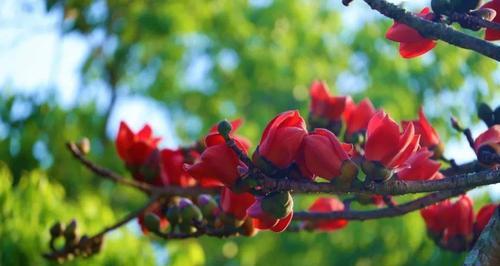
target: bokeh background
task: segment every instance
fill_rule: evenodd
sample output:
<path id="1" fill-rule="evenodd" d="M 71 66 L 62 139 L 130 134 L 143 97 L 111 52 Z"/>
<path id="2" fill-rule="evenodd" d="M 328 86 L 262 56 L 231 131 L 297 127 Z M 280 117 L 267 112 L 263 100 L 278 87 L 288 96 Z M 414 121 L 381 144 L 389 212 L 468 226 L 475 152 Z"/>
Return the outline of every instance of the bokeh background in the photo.
<path id="1" fill-rule="evenodd" d="M 397 54 L 397 45 L 383 38 L 392 21 L 377 14 L 361 1 L 356 1 L 347 9 L 337 0 L 324 1 L 290 0 L 161 0 L 156 1 L 102 0 L 1 0 L 0 5 L 0 265 L 51 265 L 40 256 L 48 248 L 49 228 L 55 220 L 67 221 L 76 217 L 82 232 L 93 233 L 141 205 L 147 199 L 138 192 L 102 180 L 79 165 L 65 150 L 65 141 L 89 137 L 92 145 L 91 159 L 122 173 L 127 174 L 114 149 L 113 141 L 120 120 L 126 121 L 136 130 L 148 122 L 162 138 L 162 147 L 173 147 L 190 143 L 202 136 L 211 125 L 221 119 L 243 117 L 246 121 L 240 132 L 257 143 L 263 127 L 276 113 L 289 109 L 298 109 L 307 116 L 308 86 L 316 79 L 325 79 L 336 94 L 351 95 L 357 100 L 367 97 L 398 119 L 413 119 L 421 104 L 447 144 L 446 155 L 462 163 L 474 158 L 463 137 L 453 132 L 447 122 L 453 114 L 477 134 L 486 128 L 475 117 L 476 103 L 482 101 L 495 105 L 499 104 L 500 65 L 472 52 L 441 43 L 433 51 L 418 59 L 404 60 Z M 163 241 L 142 236 L 135 221 L 109 235 L 100 254 L 89 259 L 70 261 L 68 265 L 354 265 L 459 265 L 465 256 L 440 250 L 426 237 L 424 224 L 417 212 L 399 218 L 350 223 L 346 229 L 329 234 L 315 233 L 261 233 L 252 238 L 215 239 L 211 238 L 177 241 Z M 490 187 L 472 191 L 477 207 L 483 202 L 500 199 L 500 188 Z M 305 209 L 312 200 L 310 196 L 296 197 L 296 210 Z M 404 4 L 407 8 L 418 11 L 429 1 Z M 468 32 L 480 36 L 482 32 Z"/>

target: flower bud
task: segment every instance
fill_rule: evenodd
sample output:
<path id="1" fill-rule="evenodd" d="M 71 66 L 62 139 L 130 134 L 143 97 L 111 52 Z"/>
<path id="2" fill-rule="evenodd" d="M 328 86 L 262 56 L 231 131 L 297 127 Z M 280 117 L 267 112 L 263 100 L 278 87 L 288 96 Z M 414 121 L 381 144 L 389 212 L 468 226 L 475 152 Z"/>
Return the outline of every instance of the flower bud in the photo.
<path id="1" fill-rule="evenodd" d="M 481 18 L 488 21 L 492 21 L 495 17 L 497 13 L 494 9 L 488 8 L 479 8 L 479 9 L 471 11 L 470 14 L 477 17 Z"/>
<path id="2" fill-rule="evenodd" d="M 450 120 L 452 128 L 460 132 L 464 131 L 464 127 L 463 126 L 458 120 L 458 119 L 452 116 L 451 116 Z"/>
<path id="3" fill-rule="evenodd" d="M 450 0 L 431 0 L 431 7 L 435 14 L 446 14 L 450 12 L 451 10 L 451 5 Z"/>
<path id="4" fill-rule="evenodd" d="M 380 163 L 377 161 L 368 161 L 366 160 L 362 162 L 362 169 L 365 174 L 366 174 L 367 178 L 367 180 L 370 180 L 378 182 L 382 182 L 386 181 L 391 178 L 392 174 L 392 171 L 386 168 Z"/>
<path id="5" fill-rule="evenodd" d="M 52 238 L 56 238 L 62 235 L 64 230 L 64 229 L 61 223 L 60 222 L 56 222 L 50 229 L 50 233 Z"/>
<path id="6" fill-rule="evenodd" d="M 144 218 L 144 224 L 147 229 L 152 232 L 158 232 L 160 229 L 160 219 L 156 214 L 152 213 L 147 213 Z"/>
<path id="7" fill-rule="evenodd" d="M 248 237 L 251 237 L 256 235 L 258 231 L 259 230 L 255 228 L 253 224 L 253 219 L 251 218 L 247 218 L 243 223 L 241 226 L 241 234 Z"/>
<path id="8" fill-rule="evenodd" d="M 453 11 L 460 13 L 465 13 L 471 10 L 477 9 L 480 5 L 481 4 L 481 0 L 452 0 L 450 1 L 452 10 Z"/>
<path id="9" fill-rule="evenodd" d="M 181 220 L 181 224 L 183 223 L 187 223 L 191 224 L 194 221 L 200 221 L 204 218 L 203 217 L 201 210 L 188 199 L 186 198 L 182 198 L 179 203 L 180 216 Z"/>
<path id="10" fill-rule="evenodd" d="M 166 216 L 168 221 L 174 226 L 180 223 L 180 211 L 178 206 L 174 204 L 173 204 L 169 206 L 165 215 Z"/>
<path id="11" fill-rule="evenodd" d="M 357 178 L 359 170 L 358 171 L 358 166 L 351 160 L 345 160 L 342 164 L 340 171 L 341 173 L 338 177 L 332 180 L 336 185 L 343 188 L 347 188 L 351 187 L 353 181 Z"/>
<path id="12" fill-rule="evenodd" d="M 230 132 L 231 132 L 232 128 L 232 126 L 230 122 L 226 120 L 222 120 L 224 121 L 219 122 L 217 128 L 218 131 L 220 135 L 221 135 L 225 138 L 228 137 Z"/>
<path id="13" fill-rule="evenodd" d="M 198 196 L 198 198 L 197 203 L 201 210 L 203 217 L 207 218 L 208 219 L 213 219 L 218 211 L 218 205 L 216 201 L 209 195 L 205 194 L 202 194 Z"/>
<path id="14" fill-rule="evenodd" d="M 477 114 L 478 112 L 478 117 L 487 124 L 488 127 L 492 126 L 494 123 L 495 118 L 494 115 L 493 111 L 490 107 L 490 106 L 484 103 L 481 103 L 478 107 Z"/>
<path id="15" fill-rule="evenodd" d="M 262 209 L 272 217 L 272 218 L 279 219 L 283 218 L 287 216 L 292 212 L 293 206 L 293 200 L 290 193 L 287 191 L 285 192 L 275 192 L 271 193 L 263 198 L 262 203 Z"/>
<path id="16" fill-rule="evenodd" d="M 91 144 L 89 139 L 86 137 L 84 138 L 82 138 L 77 144 L 78 148 L 82 154 L 86 155 L 90 153 L 91 148 Z"/>

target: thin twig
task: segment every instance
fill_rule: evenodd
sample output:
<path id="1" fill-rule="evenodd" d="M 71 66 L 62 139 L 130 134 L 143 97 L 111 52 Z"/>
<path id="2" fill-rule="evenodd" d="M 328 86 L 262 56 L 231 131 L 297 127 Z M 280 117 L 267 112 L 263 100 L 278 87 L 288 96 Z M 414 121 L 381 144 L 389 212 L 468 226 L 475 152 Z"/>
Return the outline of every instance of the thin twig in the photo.
<path id="1" fill-rule="evenodd" d="M 500 30 L 500 24 L 487 20 L 483 19 L 479 17 L 463 13 L 453 13 L 447 16 L 454 22 L 464 23 L 468 25 L 476 25 L 482 27 L 496 30 Z"/>
<path id="2" fill-rule="evenodd" d="M 359 211 L 350 210 L 346 211 L 338 211 L 325 213 L 317 212 L 295 212 L 293 218 L 295 220 L 310 221 L 317 221 L 327 219 L 337 219 L 358 220 L 363 221 L 365 220 L 376 219 L 400 216 L 425 207 L 441 201 L 445 199 L 453 197 L 463 193 L 463 191 L 458 191 L 449 191 L 437 192 L 397 206 L 397 208 L 389 207 L 375 210 Z"/>

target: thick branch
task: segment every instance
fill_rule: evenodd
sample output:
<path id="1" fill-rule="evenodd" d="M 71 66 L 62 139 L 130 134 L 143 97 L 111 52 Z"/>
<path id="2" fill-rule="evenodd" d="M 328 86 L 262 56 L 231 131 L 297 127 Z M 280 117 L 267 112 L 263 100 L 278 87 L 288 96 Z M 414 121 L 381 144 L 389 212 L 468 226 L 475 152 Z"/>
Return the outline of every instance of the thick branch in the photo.
<path id="1" fill-rule="evenodd" d="M 292 191 L 296 193 L 346 193 L 353 192 L 367 194 L 392 195 L 400 195 L 413 193 L 432 192 L 446 190 L 450 190 L 471 189 L 480 186 L 492 184 L 500 182 L 500 169 L 495 169 L 491 170 L 487 170 L 475 173 L 469 173 L 452 176 L 439 180 L 417 181 L 411 181 L 391 180 L 384 183 L 377 183 L 373 182 L 367 183 L 362 187 L 346 188 L 348 189 L 341 188 L 331 183 L 318 183 L 312 182 L 281 179 L 282 180 L 267 178 L 263 186 L 266 190 L 275 191 Z"/>
<path id="2" fill-rule="evenodd" d="M 500 265 L 500 208 L 497 207 L 495 212 L 488 224 L 485 228 L 474 246 L 467 256 L 463 266 L 496 266 Z"/>
<path id="3" fill-rule="evenodd" d="M 433 22 L 419 17 L 391 3 L 389 3 L 384 0 L 364 0 L 371 8 L 376 10 L 382 14 L 395 20 L 408 25 L 415 29 L 420 33 L 427 38 L 438 39 L 442 40 L 450 44 L 463 48 L 475 51 L 500 62 L 500 47 L 489 42 L 471 36 L 455 30 L 448 26 L 442 23 Z"/>
<path id="4" fill-rule="evenodd" d="M 338 211 L 326 213 L 314 212 L 295 212 L 293 219 L 298 220 L 316 221 L 326 219 L 337 219 L 358 220 L 362 221 L 367 220 L 400 216 L 425 207 L 441 201 L 458 195 L 463 193 L 463 191 L 446 191 L 442 192 L 437 192 L 420 198 L 394 207 L 389 207 L 375 210 L 361 211 L 354 211 L 350 210 L 346 211 Z"/>

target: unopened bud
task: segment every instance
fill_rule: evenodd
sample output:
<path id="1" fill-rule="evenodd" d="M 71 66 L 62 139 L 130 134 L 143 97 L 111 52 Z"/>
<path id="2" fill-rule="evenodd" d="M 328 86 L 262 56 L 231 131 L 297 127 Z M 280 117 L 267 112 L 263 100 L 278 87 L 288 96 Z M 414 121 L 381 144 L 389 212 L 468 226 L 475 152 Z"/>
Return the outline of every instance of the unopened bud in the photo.
<path id="1" fill-rule="evenodd" d="M 82 154 L 86 155 L 90 153 L 91 148 L 91 144 L 89 139 L 85 137 L 86 138 L 82 138 L 77 144 L 78 148 Z"/>
<path id="2" fill-rule="evenodd" d="M 166 214 L 167 219 L 171 224 L 174 227 L 178 224 L 180 223 L 180 211 L 178 206 L 173 204 L 168 207 Z"/>
<path id="3" fill-rule="evenodd" d="M 478 112 L 478 117 L 487 124 L 488 127 L 492 126 L 494 124 L 494 120 L 495 120 L 493 111 L 490 107 L 490 106 L 484 103 L 481 103 L 478 107 L 477 114 Z"/>
<path id="4" fill-rule="evenodd" d="M 159 232 L 160 228 L 160 219 L 156 214 L 152 213 L 147 213 L 144 218 L 144 224 L 147 229 L 153 232 Z"/>
<path id="5" fill-rule="evenodd" d="M 255 228 L 253 224 L 253 219 L 251 218 L 247 218 L 243 223 L 241 226 L 241 234 L 245 236 L 251 237 L 257 234 L 258 230 L 258 229 Z"/>
<path id="6" fill-rule="evenodd" d="M 369 161 L 365 160 L 362 164 L 362 169 L 363 171 L 366 175 L 368 180 L 376 181 L 377 182 L 381 182 L 386 181 L 391 178 L 392 174 L 392 171 L 383 166 L 380 162 L 376 161 Z"/>
<path id="7" fill-rule="evenodd" d="M 452 0 L 450 1 L 452 10 L 459 13 L 465 13 L 471 11 L 469 10 L 474 10 L 478 8 L 480 5 L 482 1 L 480 0 Z"/>
<path id="8" fill-rule="evenodd" d="M 494 111 L 495 123 L 496 125 L 500 125 L 500 106 L 499 106 L 497 107 L 496 107 Z"/>
<path id="9" fill-rule="evenodd" d="M 488 21 L 492 21 L 495 17 L 496 16 L 496 12 L 494 9 L 488 8 L 479 8 L 481 9 L 474 10 L 470 12 L 471 15 L 482 18 L 483 19 Z"/>
<path id="10" fill-rule="evenodd" d="M 226 120 L 222 120 L 224 121 L 219 122 L 217 127 L 218 129 L 219 134 L 223 136 L 224 137 L 228 137 L 232 129 L 232 126 L 230 122 Z"/>
<path id="11" fill-rule="evenodd" d="M 272 217 L 276 219 L 280 219 L 285 217 L 289 215 L 293 210 L 293 199 L 291 195 L 288 191 L 283 192 L 273 192 L 263 198 L 261 204 L 262 210 L 267 213 Z"/>
<path id="12" fill-rule="evenodd" d="M 343 188 L 347 188 L 351 187 L 352 183 L 357 177 L 359 172 L 358 167 L 353 161 L 348 159 L 348 160 L 343 161 L 340 169 L 341 173 L 338 177 L 333 179 L 332 182 L 338 186 Z"/>
<path id="13" fill-rule="evenodd" d="M 431 0 L 431 7 L 434 12 L 435 13 L 439 15 L 440 14 L 446 14 L 450 12 L 451 10 L 451 5 L 450 0 Z"/>
<path id="14" fill-rule="evenodd" d="M 215 216 L 218 209 L 218 204 L 210 195 L 204 194 L 198 196 L 198 200 L 197 202 L 199 207 L 200 207 L 203 217 L 205 217 L 208 219 L 213 219 Z"/>
<path id="15" fill-rule="evenodd" d="M 66 246 L 70 246 L 76 243 L 77 237 L 76 230 L 77 224 L 76 220 L 72 220 L 66 227 L 64 231 L 64 237 Z"/>
<path id="16" fill-rule="evenodd" d="M 464 130 L 464 128 L 458 120 L 458 119 L 453 116 L 450 119 L 451 124 L 452 128 L 460 132 L 463 132 Z"/>
<path id="17" fill-rule="evenodd" d="M 186 198 L 182 198 L 179 203 L 180 215 L 181 219 L 181 223 L 191 223 L 194 221 L 201 221 L 203 218 L 203 216 L 200 209 L 195 205 L 190 200 Z"/>
<path id="18" fill-rule="evenodd" d="M 63 233 L 63 229 L 64 231 L 62 224 L 60 222 L 56 222 L 50 229 L 50 233 L 52 238 L 55 238 L 61 236 Z"/>

